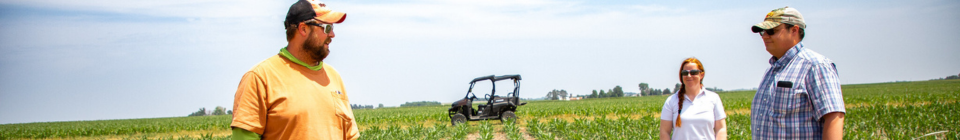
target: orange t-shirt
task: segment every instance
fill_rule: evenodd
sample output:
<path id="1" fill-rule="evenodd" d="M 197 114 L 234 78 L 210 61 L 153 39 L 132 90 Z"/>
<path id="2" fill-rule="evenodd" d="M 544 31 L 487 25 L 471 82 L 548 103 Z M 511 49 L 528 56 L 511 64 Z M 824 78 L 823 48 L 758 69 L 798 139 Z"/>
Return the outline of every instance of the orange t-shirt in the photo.
<path id="1" fill-rule="evenodd" d="M 357 139 L 360 135 L 339 73 L 324 62 L 322 70 L 314 71 L 293 62 L 278 54 L 263 61 L 246 73 L 241 80 L 235 96 L 233 120 L 231 126 L 260 134 L 263 139 L 291 139 L 304 140 L 327 139 Z"/>

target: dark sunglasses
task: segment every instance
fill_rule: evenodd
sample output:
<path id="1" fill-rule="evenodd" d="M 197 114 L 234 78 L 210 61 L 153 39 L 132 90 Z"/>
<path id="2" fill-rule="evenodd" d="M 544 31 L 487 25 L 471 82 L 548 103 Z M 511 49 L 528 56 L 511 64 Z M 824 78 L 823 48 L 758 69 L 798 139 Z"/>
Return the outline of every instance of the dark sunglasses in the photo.
<path id="1" fill-rule="evenodd" d="M 687 76 L 692 74 L 693 75 L 698 75 L 702 72 L 704 71 L 698 70 L 684 70 L 686 71 L 681 71 L 680 74 L 682 76 Z"/>
<path id="2" fill-rule="evenodd" d="M 767 35 L 773 35 L 774 33 L 778 33 L 774 31 L 776 30 L 771 29 L 767 29 L 759 32 L 760 34 L 760 36 Z M 776 29 L 775 27 L 774 29 Z"/>
<path id="3" fill-rule="evenodd" d="M 311 20 L 312 21 L 304 22 L 304 24 L 309 25 L 315 26 L 322 27 L 324 31 L 324 33 L 329 34 L 332 32 L 333 28 L 333 24 L 324 24 Z"/>
<path id="4" fill-rule="evenodd" d="M 770 36 L 774 35 L 777 28 L 775 27 L 771 29 L 769 29 L 763 30 L 759 32 L 756 33 L 759 33 L 761 36 L 766 35 Z M 793 27 L 793 25 L 787 24 L 783 24 L 780 26 L 785 26 L 785 28 L 789 28 Z"/>
<path id="5" fill-rule="evenodd" d="M 772 28 L 774 29 L 769 29 L 763 30 L 759 32 L 758 32 L 761 36 L 765 35 L 769 35 L 771 36 L 775 34 L 775 29 L 777 28 Z"/>

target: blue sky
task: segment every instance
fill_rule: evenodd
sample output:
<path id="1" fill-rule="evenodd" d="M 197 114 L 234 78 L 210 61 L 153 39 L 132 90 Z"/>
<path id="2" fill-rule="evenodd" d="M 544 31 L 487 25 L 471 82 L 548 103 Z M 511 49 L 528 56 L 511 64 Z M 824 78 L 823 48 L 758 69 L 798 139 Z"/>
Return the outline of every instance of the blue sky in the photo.
<path id="1" fill-rule="evenodd" d="M 749 26 L 759 22 L 769 10 L 785 6 L 795 7 L 805 16 L 808 27 L 804 45 L 834 60 L 838 67 L 843 84 L 870 83 L 906 80 L 927 80 L 960 73 L 960 65 L 956 65 L 960 50 L 960 2 L 947 0 L 894 1 L 753 1 L 731 2 L 703 1 L 562 1 L 545 0 L 525 1 L 494 0 L 490 1 L 424 1 L 325 1 L 330 8 L 348 13 L 347 21 L 336 26 L 337 36 L 331 45 L 332 54 L 325 60 L 342 74 L 352 103 L 357 104 L 396 106 L 408 101 L 432 101 L 449 102 L 463 96 L 471 79 L 485 75 L 522 74 L 521 96 L 525 98 L 542 97 L 552 89 L 563 89 L 574 94 L 588 94 L 595 89 L 610 89 L 619 84 L 628 92 L 636 92 L 639 82 L 649 83 L 654 88 L 671 88 L 679 81 L 676 73 L 683 58 L 696 57 L 703 61 L 707 72 L 704 85 L 726 89 L 749 89 L 758 85 L 770 56 L 764 49 L 759 36 L 749 31 Z M 202 107 L 232 106 L 234 92 L 242 74 L 286 45 L 281 24 L 287 9 L 294 1 L 213 0 L 127 1 L 97 0 L 74 1 L 32 0 L 0 0 L 0 124 L 12 123 L 184 116 Z M 498 91 L 507 91 L 510 86 L 498 86 Z"/>

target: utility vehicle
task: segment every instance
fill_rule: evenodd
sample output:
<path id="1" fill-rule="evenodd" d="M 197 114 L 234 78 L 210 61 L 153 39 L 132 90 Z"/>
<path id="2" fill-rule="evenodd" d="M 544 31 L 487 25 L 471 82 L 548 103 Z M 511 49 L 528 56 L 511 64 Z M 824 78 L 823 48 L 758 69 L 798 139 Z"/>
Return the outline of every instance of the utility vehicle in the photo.
<path id="1" fill-rule="evenodd" d="M 451 108 L 448 109 L 448 114 L 451 119 L 452 126 L 464 123 L 468 121 L 473 121 L 493 119 L 499 119 L 503 122 L 511 122 L 515 121 L 517 117 L 515 113 L 518 106 L 526 105 L 526 101 L 521 103 L 519 99 L 521 75 L 504 75 L 498 76 L 490 75 L 486 76 L 478 77 L 470 81 L 470 87 L 464 98 L 454 102 Z M 473 102 L 478 99 L 473 92 L 473 88 L 475 83 L 490 80 L 493 88 L 489 94 L 484 94 L 485 104 L 478 105 L 476 109 L 473 106 Z M 503 80 L 512 80 L 514 85 L 513 91 L 503 96 L 496 95 L 496 89 L 495 82 Z"/>

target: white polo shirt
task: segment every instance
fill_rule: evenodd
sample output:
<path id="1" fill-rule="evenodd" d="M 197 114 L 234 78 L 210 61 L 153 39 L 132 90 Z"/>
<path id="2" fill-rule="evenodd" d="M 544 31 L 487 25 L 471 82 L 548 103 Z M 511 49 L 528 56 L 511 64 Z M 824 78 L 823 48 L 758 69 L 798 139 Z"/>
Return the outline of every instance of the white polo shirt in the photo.
<path id="1" fill-rule="evenodd" d="M 683 96 L 684 98 L 682 112 L 679 113 L 681 121 L 680 127 L 676 127 L 676 122 L 673 120 L 677 118 L 678 102 L 677 93 L 668 97 L 665 102 L 661 112 L 661 120 L 670 121 L 673 127 L 671 139 L 677 140 L 678 139 L 682 140 L 695 139 L 714 140 L 716 136 L 714 131 L 715 121 L 718 120 L 725 119 L 726 115 L 720 98 L 715 92 L 709 91 L 702 88 L 700 93 L 691 101 L 687 96 Z"/>

